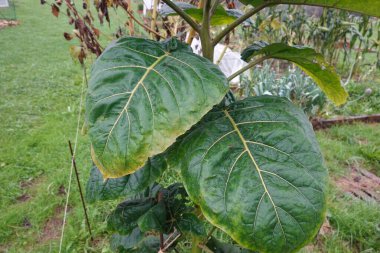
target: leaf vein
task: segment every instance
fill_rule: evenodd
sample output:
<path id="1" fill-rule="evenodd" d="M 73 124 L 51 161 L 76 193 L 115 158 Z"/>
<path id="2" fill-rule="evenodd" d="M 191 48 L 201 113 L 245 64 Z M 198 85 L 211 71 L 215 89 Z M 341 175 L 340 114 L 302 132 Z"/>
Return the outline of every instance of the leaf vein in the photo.
<path id="1" fill-rule="evenodd" d="M 265 190 L 264 193 L 262 195 L 256 208 L 256 210 L 253 226 L 253 230 L 255 230 L 257 218 L 260 206 L 261 203 L 263 198 L 264 198 L 265 194 L 267 194 L 267 193 Z"/>
<path id="2" fill-rule="evenodd" d="M 119 114 L 112 127 L 108 134 L 107 138 L 102 154 L 104 154 L 104 152 L 107 146 L 111 135 L 115 127 L 119 121 L 121 117 L 123 112 L 125 111 L 127 112 L 129 105 L 136 92 L 152 69 L 161 62 L 164 58 L 168 56 L 168 52 L 167 54 L 163 55 L 160 57 L 149 67 L 148 68 L 144 67 L 142 68 L 146 68 L 146 72 L 144 74 L 140 79 L 136 85 L 131 92 L 131 94 L 126 104 L 122 110 Z"/>
<path id="3" fill-rule="evenodd" d="M 296 191 L 302 195 L 302 197 L 306 199 L 312 207 L 315 211 L 316 210 L 314 205 L 310 200 L 310 199 L 305 196 L 296 186 L 284 178 L 275 173 L 269 171 L 263 170 L 261 168 L 261 172 L 275 176 L 279 178 L 284 181 L 295 189 L 296 189 Z"/>
<path id="4" fill-rule="evenodd" d="M 274 210 L 279 226 L 280 225 L 284 239 L 287 240 L 285 234 L 285 232 L 281 223 L 278 213 L 276 209 L 276 206 L 267 188 L 260 169 L 249 148 L 245 139 L 238 128 L 235 121 L 234 120 L 229 113 L 225 110 L 224 111 L 230 122 L 236 131 L 243 145 L 245 150 L 249 152 L 248 153 L 256 169 L 263 187 L 265 192 L 267 192 L 269 198 Z"/>
<path id="5" fill-rule="evenodd" d="M 279 149 L 269 145 L 263 143 L 252 141 L 246 141 L 253 144 L 255 144 L 263 146 L 276 150 L 278 152 L 283 154 L 287 156 L 300 165 L 305 169 L 305 171 L 309 177 L 310 176 L 313 179 L 317 186 L 319 186 L 318 182 L 309 172 L 308 168 L 303 164 L 294 158 L 294 157 L 287 153 Z M 314 187 L 315 190 L 323 193 L 322 189 L 315 189 Z"/>
<path id="6" fill-rule="evenodd" d="M 242 155 L 246 152 L 247 152 L 247 150 L 243 150 L 245 151 L 241 152 L 234 162 L 231 167 L 228 171 L 229 171 L 227 179 L 225 184 L 224 195 L 223 200 L 224 198 L 224 203 L 225 211 L 227 212 L 226 196 L 228 184 L 230 179 L 230 177 L 235 166 L 238 161 Z"/>

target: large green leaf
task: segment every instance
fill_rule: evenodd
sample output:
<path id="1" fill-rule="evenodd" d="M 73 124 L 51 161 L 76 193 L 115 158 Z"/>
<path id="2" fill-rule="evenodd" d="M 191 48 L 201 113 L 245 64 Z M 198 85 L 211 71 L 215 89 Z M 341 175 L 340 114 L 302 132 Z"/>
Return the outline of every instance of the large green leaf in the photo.
<path id="1" fill-rule="evenodd" d="M 268 45 L 264 42 L 257 42 L 245 49 L 242 53 L 242 59 L 246 61 L 257 55 L 265 55 L 265 57 L 287 60 L 293 62 L 312 78 L 330 99 L 337 105 L 345 103 L 348 95 L 344 88 L 341 85 L 340 79 L 333 67 L 328 64 L 324 59 L 323 55 L 319 54 L 313 48 L 291 46 L 281 43 L 276 43 Z"/>
<path id="2" fill-rule="evenodd" d="M 227 233 L 237 242 L 244 247 L 261 252 L 282 253 L 293 252 L 309 242 L 316 234 L 324 218 L 325 208 L 325 190 L 327 178 L 327 172 L 323 165 L 322 157 L 310 123 L 303 112 L 286 99 L 272 96 L 250 97 L 224 108 L 217 108 L 208 113 L 187 135 L 182 141 L 177 158 L 181 160 L 182 176 L 186 189 L 193 201 L 199 205 L 207 220 Z"/>
<path id="3" fill-rule="evenodd" d="M 204 58 L 192 53 L 190 48 L 174 39 L 168 42 L 162 43 L 139 38 L 126 37 L 118 40 L 110 45 L 96 61 L 92 68 L 87 97 L 86 112 L 89 128 L 89 134 L 92 145 L 92 157 L 94 162 L 106 178 L 113 178 L 130 174 L 142 167 L 148 158 L 162 152 L 173 143 L 178 136 L 182 134 L 201 118 L 208 111 L 223 98 L 228 89 L 226 78 L 216 65 Z"/>
<path id="4" fill-rule="evenodd" d="M 163 154 L 161 154 L 149 159 L 143 167 L 132 174 L 118 178 L 112 178 L 104 180 L 103 176 L 97 167 L 95 166 L 91 169 L 90 176 L 86 188 L 86 200 L 90 203 L 100 200 L 109 200 L 119 198 L 119 197 L 130 198 L 143 191 L 153 183 L 162 173 L 167 167 L 166 159 Z"/>
<path id="5" fill-rule="evenodd" d="M 252 6 L 259 7 L 265 5 L 269 6 L 279 4 L 288 4 L 307 5 L 328 7 L 342 9 L 369 15 L 374 16 L 380 17 L 380 1 L 376 0 L 371 0 L 373 1 L 367 0 L 241 0 L 240 2 L 247 4 L 251 4 Z"/>

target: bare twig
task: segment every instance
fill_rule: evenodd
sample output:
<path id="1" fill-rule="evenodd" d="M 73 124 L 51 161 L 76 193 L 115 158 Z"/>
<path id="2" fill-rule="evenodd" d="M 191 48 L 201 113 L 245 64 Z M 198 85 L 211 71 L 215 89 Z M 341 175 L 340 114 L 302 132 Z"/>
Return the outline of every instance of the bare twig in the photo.
<path id="1" fill-rule="evenodd" d="M 157 36 L 162 37 L 160 38 L 165 38 L 165 37 L 153 30 L 144 24 L 142 23 L 135 17 L 134 16 L 130 11 L 127 11 L 128 15 L 138 24 L 148 31 L 156 35 Z"/>
<path id="2" fill-rule="evenodd" d="M 182 235 L 178 230 L 174 229 L 174 232 L 170 234 L 168 238 L 166 239 L 164 243 L 164 247 L 161 249 L 160 249 L 159 253 L 161 253 L 166 252 L 173 243 Z"/>
<path id="3" fill-rule="evenodd" d="M 157 36 L 162 37 L 160 38 L 165 38 L 165 37 L 158 33 L 154 30 L 153 30 L 149 27 L 144 24 L 135 17 L 130 9 L 128 4 L 124 1 L 122 0 L 118 0 L 119 5 L 125 10 L 132 20 L 133 20 L 139 25 L 145 29 L 149 32 L 155 34 Z"/>

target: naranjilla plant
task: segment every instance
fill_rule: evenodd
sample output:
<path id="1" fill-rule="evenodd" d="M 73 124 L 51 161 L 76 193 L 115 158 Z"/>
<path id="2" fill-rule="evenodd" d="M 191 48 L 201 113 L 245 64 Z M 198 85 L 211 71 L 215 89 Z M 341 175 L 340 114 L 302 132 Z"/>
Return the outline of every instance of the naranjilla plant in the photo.
<path id="1" fill-rule="evenodd" d="M 198 6 L 162 0 L 165 4 L 162 9 L 169 15 L 180 15 L 200 37 L 203 57 L 194 54 L 188 45 L 172 38 L 162 42 L 139 38 L 127 37 L 120 38 L 105 49 L 93 65 L 87 95 L 86 113 L 94 165 L 87 187 L 87 200 L 91 202 L 126 197 L 110 215 L 108 221 L 109 230 L 115 232 L 111 239 L 111 247 L 117 252 L 168 252 L 174 250 L 180 241 L 191 241 L 191 252 L 263 252 L 278 253 L 295 252 L 312 240 L 317 233 L 325 217 L 327 173 L 313 130 L 305 114 L 287 99 L 273 96 L 249 97 L 236 102 L 228 86 L 229 81 L 246 70 L 270 58 L 286 60 L 294 63 L 307 73 L 332 101 L 339 105 L 345 103 L 347 96 L 334 69 L 314 49 L 280 44 L 255 43 L 243 51 L 242 58 L 249 63 L 230 77 L 225 77 L 218 67 L 212 63 L 214 47 L 237 26 L 266 7 L 282 4 L 310 5 L 339 8 L 380 17 L 380 1 L 334 0 L 242 0 L 242 4 L 251 5 L 245 12 L 226 10 L 220 0 L 202 0 Z M 180 176 L 178 182 L 165 188 L 156 182 L 165 170 Z M 219 228 L 231 237 L 235 243 L 227 244 L 212 236 L 213 227 Z M 215 25 L 225 25 L 224 29 L 211 29 Z"/>

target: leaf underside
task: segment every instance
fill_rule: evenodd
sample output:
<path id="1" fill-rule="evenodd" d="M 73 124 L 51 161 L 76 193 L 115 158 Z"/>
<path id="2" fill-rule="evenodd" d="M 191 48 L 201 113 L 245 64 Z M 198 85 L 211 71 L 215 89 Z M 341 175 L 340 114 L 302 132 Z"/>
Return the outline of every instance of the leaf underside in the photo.
<path id="1" fill-rule="evenodd" d="M 185 132 L 216 104 L 220 102 L 228 89 L 227 80 L 218 67 L 206 59 L 192 53 L 189 47 L 173 39 L 170 43 L 161 43 L 145 39 L 127 37 L 118 40 L 108 47 L 93 65 L 87 96 L 86 114 L 89 125 L 89 134 L 92 146 L 92 157 L 94 162 L 106 178 L 115 178 L 130 174 L 142 167 L 148 158 L 162 152 L 173 143 L 177 137 Z"/>
<path id="2" fill-rule="evenodd" d="M 318 53 L 312 48 L 291 46 L 281 43 L 267 44 L 263 42 L 257 42 L 246 48 L 242 53 L 242 59 L 246 61 L 257 55 L 261 55 L 262 54 L 269 58 L 281 59 L 293 62 L 312 78 L 324 92 L 336 105 L 340 105 L 346 102 L 348 95 L 344 88 L 342 86 L 339 77 L 332 66 L 327 63 L 322 55 Z"/>
<path id="3" fill-rule="evenodd" d="M 155 253 L 159 251 L 160 241 L 159 237 L 151 236 L 152 235 L 146 236 L 136 227 L 128 236 L 118 234 L 114 234 L 111 238 L 110 243 L 111 248 L 114 252 L 121 253 Z"/>
<path id="4" fill-rule="evenodd" d="M 253 251 L 252 251 L 245 249 L 242 248 L 237 245 L 229 244 L 222 242 L 218 240 L 214 237 L 211 237 L 209 241 L 207 242 L 206 246 L 214 253 L 258 253 Z"/>
<path id="5" fill-rule="evenodd" d="M 130 198 L 143 191 L 153 183 L 163 172 L 167 167 L 167 165 L 164 152 L 164 154 L 160 154 L 148 159 L 145 165 L 140 169 L 133 173 L 119 178 L 112 178 L 104 180 L 103 176 L 97 167 L 93 166 L 91 170 L 89 179 L 86 188 L 86 201 L 90 203 L 101 200 L 102 201 L 115 199 L 121 197 Z"/>
<path id="6" fill-rule="evenodd" d="M 182 176 L 186 189 L 193 201 L 199 205 L 208 221 L 223 230 L 242 246 L 261 252 L 282 253 L 293 252 L 307 243 L 314 236 L 322 223 L 325 211 L 325 189 L 327 174 L 312 128 L 302 111 L 285 99 L 270 96 L 248 98 L 231 105 L 225 109 L 215 109 L 207 114 L 185 137 L 178 152 L 178 159 L 181 159 Z"/>

